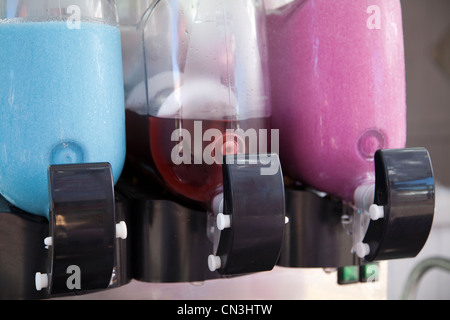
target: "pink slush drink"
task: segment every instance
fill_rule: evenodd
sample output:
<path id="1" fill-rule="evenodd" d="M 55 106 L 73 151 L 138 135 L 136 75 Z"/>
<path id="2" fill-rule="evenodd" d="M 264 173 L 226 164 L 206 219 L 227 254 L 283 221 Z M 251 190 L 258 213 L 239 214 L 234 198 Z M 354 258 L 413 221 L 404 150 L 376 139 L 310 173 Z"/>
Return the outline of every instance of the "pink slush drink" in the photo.
<path id="1" fill-rule="evenodd" d="M 331 1 L 327 0 L 307 0 L 294 2 L 268 14 L 268 28 L 273 107 L 273 126 L 280 129 L 280 154 L 285 173 L 305 184 L 345 200 L 352 200 L 354 190 L 359 184 L 374 181 L 374 153 L 379 149 L 405 148 L 406 139 L 406 106 L 404 49 L 400 0 L 386 0 L 359 1 L 351 0 Z"/>

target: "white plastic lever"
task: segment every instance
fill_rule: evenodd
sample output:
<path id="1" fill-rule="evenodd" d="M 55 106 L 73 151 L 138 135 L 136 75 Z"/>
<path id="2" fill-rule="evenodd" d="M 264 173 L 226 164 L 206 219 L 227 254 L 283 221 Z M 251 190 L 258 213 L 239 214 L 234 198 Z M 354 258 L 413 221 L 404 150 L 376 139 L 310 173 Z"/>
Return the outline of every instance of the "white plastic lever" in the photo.
<path id="1" fill-rule="evenodd" d="M 208 266 L 210 271 L 213 272 L 221 268 L 221 261 L 220 257 L 212 255 L 209 255 L 208 258 Z"/>
<path id="2" fill-rule="evenodd" d="M 217 222 L 216 220 L 217 228 L 222 231 L 224 231 L 223 230 L 231 227 L 231 216 L 229 215 L 224 215 L 223 213 L 219 213 L 217 216 Z"/>
<path id="3" fill-rule="evenodd" d="M 372 204 L 369 208 L 369 214 L 371 219 L 373 220 L 377 220 L 383 218 L 384 218 L 384 208 L 383 206 L 379 206 L 375 204 Z"/>
<path id="4" fill-rule="evenodd" d="M 126 239 L 127 237 L 127 226 L 125 222 L 123 221 L 119 222 L 121 223 L 116 224 L 116 238 Z"/>
<path id="5" fill-rule="evenodd" d="M 51 246 L 53 245 L 53 239 L 52 237 L 48 237 L 44 239 L 44 244 L 46 249 L 50 248 L 48 247 Z"/>
<path id="6" fill-rule="evenodd" d="M 49 284 L 48 274 L 42 274 L 39 272 L 38 271 L 35 275 L 35 287 L 37 291 L 41 291 L 43 288 L 47 288 Z"/>
<path id="7" fill-rule="evenodd" d="M 368 244 L 361 242 L 356 245 L 356 253 L 359 258 L 363 258 L 369 254 L 370 252 L 370 247 Z"/>

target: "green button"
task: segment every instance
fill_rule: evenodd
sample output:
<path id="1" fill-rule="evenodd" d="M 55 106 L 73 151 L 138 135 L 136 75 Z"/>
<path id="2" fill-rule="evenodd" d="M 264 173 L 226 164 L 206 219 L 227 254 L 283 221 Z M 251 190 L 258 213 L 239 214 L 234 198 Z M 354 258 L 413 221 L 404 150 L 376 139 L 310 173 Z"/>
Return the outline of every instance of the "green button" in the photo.
<path id="1" fill-rule="evenodd" d="M 338 269 L 338 284 L 350 284 L 359 282 L 359 277 L 360 273 L 359 266 L 347 266 L 339 268 Z"/>
<path id="2" fill-rule="evenodd" d="M 377 263 L 370 263 L 360 267 L 360 281 L 363 282 L 374 282 L 379 280 L 379 264 Z"/>

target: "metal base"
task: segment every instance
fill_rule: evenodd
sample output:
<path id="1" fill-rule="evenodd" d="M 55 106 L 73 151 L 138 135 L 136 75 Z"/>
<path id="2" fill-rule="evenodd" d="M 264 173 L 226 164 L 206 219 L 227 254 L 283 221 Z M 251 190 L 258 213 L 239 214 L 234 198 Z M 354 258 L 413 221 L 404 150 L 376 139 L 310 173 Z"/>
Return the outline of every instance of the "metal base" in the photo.
<path id="1" fill-rule="evenodd" d="M 348 210 L 343 204 L 330 198 L 322 197 L 317 193 L 301 188 L 286 188 L 286 214 L 289 219 L 286 229 L 281 255 L 277 264 L 284 267 L 314 268 L 318 267 L 325 268 L 335 268 L 353 265 L 359 265 L 359 260 L 351 253 L 352 245 L 352 238 L 348 230 L 351 226 L 352 210 Z"/>
<path id="2" fill-rule="evenodd" d="M 29 214 L 18 209 L 10 205 L 4 198 L 0 196 L 0 300 L 11 299 L 17 300 L 20 299 L 43 299 L 49 297 L 45 291 L 36 292 L 34 279 L 36 270 L 45 270 L 47 259 L 47 251 L 44 246 L 44 239 L 48 236 L 49 230 L 49 225 L 47 219 Z"/>
<path id="3" fill-rule="evenodd" d="M 218 273 L 209 271 L 207 261 L 213 244 L 207 237 L 208 220 L 206 211 L 199 207 L 181 202 L 162 189 L 157 182 L 152 183 L 148 178 L 142 179 L 138 172 L 127 171 L 119 183 L 118 188 L 130 201 L 132 209 L 132 219 L 128 225 L 130 230 L 129 236 L 133 250 L 131 255 L 132 271 L 132 277 L 137 280 L 145 282 L 163 283 L 204 281 L 210 279 L 216 279 L 221 277 Z"/>
<path id="4" fill-rule="evenodd" d="M 49 294 L 47 290 L 37 291 L 35 287 L 35 275 L 37 270 L 46 270 L 49 252 L 45 247 L 44 240 L 49 234 L 49 223 L 47 219 L 27 213 L 13 206 L 0 196 L 0 300 L 25 300 L 48 299 L 57 295 Z M 107 289 L 125 285 L 131 281 L 130 240 L 116 240 L 115 264 L 114 273 Z M 128 201 L 116 191 L 116 218 L 128 222 L 130 217 Z"/>

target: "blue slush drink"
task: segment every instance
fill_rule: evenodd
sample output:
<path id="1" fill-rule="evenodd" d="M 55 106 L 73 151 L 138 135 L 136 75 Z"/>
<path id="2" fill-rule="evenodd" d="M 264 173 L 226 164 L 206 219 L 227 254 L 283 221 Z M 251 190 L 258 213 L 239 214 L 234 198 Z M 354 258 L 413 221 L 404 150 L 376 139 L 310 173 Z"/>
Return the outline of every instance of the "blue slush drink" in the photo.
<path id="1" fill-rule="evenodd" d="M 112 166 L 114 182 L 117 182 L 123 168 L 125 156 L 125 127 L 123 82 L 120 31 L 117 27 L 102 23 L 82 21 L 78 28 L 69 28 L 65 21 L 23 22 L 13 19 L 0 21 L 0 192 L 10 203 L 27 212 L 38 215 L 48 217 L 49 209 L 47 173 L 49 165 L 58 164 L 109 162 Z"/>

